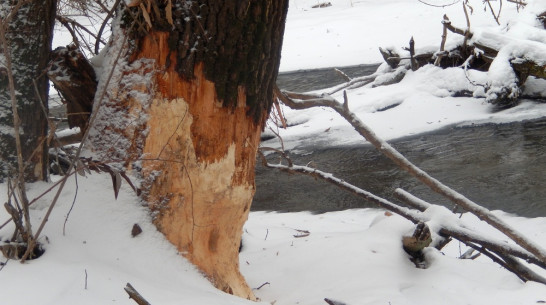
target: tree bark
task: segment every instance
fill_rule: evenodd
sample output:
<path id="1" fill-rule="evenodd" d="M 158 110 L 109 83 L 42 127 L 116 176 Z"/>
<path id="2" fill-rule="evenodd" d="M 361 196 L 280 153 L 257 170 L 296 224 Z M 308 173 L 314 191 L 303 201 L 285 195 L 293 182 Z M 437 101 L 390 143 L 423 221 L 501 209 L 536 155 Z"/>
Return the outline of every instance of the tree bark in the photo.
<path id="1" fill-rule="evenodd" d="M 17 93 L 17 104 L 22 130 L 21 138 L 23 159 L 26 163 L 24 176 L 28 181 L 43 180 L 47 179 L 47 147 L 45 139 L 47 135 L 47 116 L 43 109 L 47 109 L 48 91 L 49 86 L 47 77 L 43 77 L 42 73 L 47 67 L 51 46 L 56 8 L 56 0 L 36 1 L 30 1 L 18 8 L 12 18 L 5 19 L 17 1 L 1 0 L 0 5 L 6 9 L 1 12 L 2 24 L 7 20 L 6 31 L 6 38 L 10 46 L 9 55 L 12 61 L 14 80 Z M 10 174 L 16 166 L 16 150 L 13 132 L 13 116 L 9 94 L 7 72 L 4 62 L 5 50 L 0 50 L 0 180 Z"/>
<path id="2" fill-rule="evenodd" d="M 54 50 L 51 56 L 51 66 L 47 73 L 49 78 L 56 88 L 61 94 L 66 104 L 68 123 L 70 128 L 79 127 L 82 134 L 84 133 L 88 123 L 93 106 L 93 102 L 97 86 L 95 71 L 83 54 L 76 46 L 72 45 L 65 47 L 61 47 Z"/>
<path id="3" fill-rule="evenodd" d="M 280 53 L 288 0 L 236 1 L 172 1 L 172 8 L 160 1 L 152 3 L 150 11 L 140 5 L 131 6 L 121 14 L 125 28 L 114 30 L 114 36 L 130 35 L 132 48 L 126 65 L 108 90 L 109 97 L 98 111 L 97 125 L 91 127 L 91 141 L 95 150 L 103 154 L 105 160 L 122 160 L 141 175 L 142 196 L 154 213 L 155 224 L 184 255 L 204 272 L 215 286 L 226 292 L 250 299 L 256 299 L 238 269 L 238 251 L 243 225 L 247 218 L 255 189 L 254 178 L 255 159 L 261 131 L 272 104 L 273 90 L 280 60 Z M 112 116 L 116 117 L 116 122 L 108 120 Z"/>

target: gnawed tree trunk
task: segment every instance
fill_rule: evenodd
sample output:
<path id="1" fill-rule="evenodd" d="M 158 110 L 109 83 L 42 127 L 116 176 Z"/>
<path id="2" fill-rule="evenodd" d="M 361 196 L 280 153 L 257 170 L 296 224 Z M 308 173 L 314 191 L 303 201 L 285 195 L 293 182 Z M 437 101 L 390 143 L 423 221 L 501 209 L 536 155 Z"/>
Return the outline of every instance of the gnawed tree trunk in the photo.
<path id="1" fill-rule="evenodd" d="M 237 1 L 210 1 L 173 1 L 170 9 L 169 2 L 152 2 L 149 7 L 137 4 L 122 12 L 123 27 L 114 30 L 115 44 L 106 58 L 115 58 L 124 35 L 132 35 L 131 49 L 126 59 L 129 65 L 120 64 L 120 72 L 115 74 L 103 106 L 98 109 L 98 120 L 90 131 L 91 141 L 96 151 L 102 153 L 104 160 L 121 160 L 141 174 L 143 197 L 154 212 L 156 225 L 181 252 L 204 272 L 215 286 L 226 292 L 250 299 L 256 299 L 238 269 L 238 251 L 243 225 L 247 218 L 255 189 L 254 168 L 260 134 L 272 104 L 273 90 L 278 69 L 284 24 L 288 4 L 286 0 Z M 104 77 L 99 83 L 99 91 L 104 82 Z M 113 63 L 105 63 L 106 68 Z"/>
<path id="2" fill-rule="evenodd" d="M 47 147 L 46 143 L 47 129 L 47 117 L 42 107 L 47 107 L 48 90 L 49 86 L 47 78 L 42 75 L 47 66 L 51 45 L 56 7 L 56 0 L 36 1 L 31 1 L 19 7 L 15 4 L 19 1 L 0 0 L 0 15 L 3 25 L 7 20 L 8 24 L 5 30 L 12 64 L 18 111 L 22 129 L 21 133 L 22 159 L 26 162 L 25 173 L 25 179 L 30 181 L 47 179 Z M 17 161 L 14 131 L 14 120 L 11 105 L 11 100 L 8 88 L 8 80 L 5 54 L 6 50 L 0 49 L 0 180 L 10 174 L 16 166 Z M 16 6 L 15 12 L 10 19 L 8 16 Z M 35 79 L 37 90 L 34 85 Z"/>

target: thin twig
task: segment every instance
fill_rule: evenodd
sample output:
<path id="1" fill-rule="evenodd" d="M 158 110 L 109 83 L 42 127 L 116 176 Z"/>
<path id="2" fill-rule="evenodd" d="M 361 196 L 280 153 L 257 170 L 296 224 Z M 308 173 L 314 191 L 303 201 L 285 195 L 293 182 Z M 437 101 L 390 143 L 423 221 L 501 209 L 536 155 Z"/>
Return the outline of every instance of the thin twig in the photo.
<path id="1" fill-rule="evenodd" d="M 451 6 L 459 2 L 461 0 L 456 0 L 452 3 L 443 5 L 436 5 L 428 3 L 422 0 L 417 0 L 420 2 L 426 5 L 434 7 L 440 7 L 442 8 Z"/>
<path id="2" fill-rule="evenodd" d="M 21 123 L 17 107 L 17 100 L 15 90 L 15 81 L 14 81 L 10 47 L 8 44 L 6 36 L 6 30 L 9 24 L 0 18 L 0 43 L 2 44 L 7 72 L 11 102 L 14 125 L 14 129 L 16 145 L 18 166 L 18 172 L 17 186 L 22 205 L 23 213 L 25 220 L 25 230 L 28 235 L 29 240 L 26 240 L 29 249 L 33 243 L 29 209 L 28 203 L 29 203 L 26 191 L 24 169 L 24 162 L 22 152 L 22 146 L 20 134 L 20 125 Z"/>
<path id="3" fill-rule="evenodd" d="M 10 259 L 8 257 L 5 262 L 1 263 L 0 264 L 0 271 L 2 271 L 5 266 L 6 266 Z"/>
<path id="4" fill-rule="evenodd" d="M 464 1 L 463 4 L 463 10 L 464 12 L 467 25 L 467 28 L 464 35 L 465 37 L 463 44 L 463 48 L 467 49 L 468 40 L 472 37 L 471 32 L 470 25 L 471 27 L 468 11 L 466 7 L 467 5 Z"/>
<path id="5" fill-rule="evenodd" d="M 338 68 L 334 68 L 334 71 L 343 78 L 344 78 L 346 82 L 349 82 L 353 79 L 350 77 L 345 73 L 339 69 Z"/>
<path id="6" fill-rule="evenodd" d="M 62 180 L 66 179 L 72 175 L 76 173 L 74 172 L 71 173 L 66 175 L 60 180 L 56 182 L 45 191 L 41 194 L 33 199 L 29 202 L 29 207 L 51 191 L 56 187 L 62 183 Z M 1 225 L 0 226 L 0 230 L 13 220 L 12 218 L 11 218 L 7 220 Z"/>
<path id="7" fill-rule="evenodd" d="M 507 0 L 508 2 L 517 4 L 519 6 L 525 6 L 528 4 L 524 2 L 525 1 L 517 0 Z"/>
<path id="8" fill-rule="evenodd" d="M 500 10 L 502 7 L 502 0 L 500 0 L 500 6 L 498 15 L 496 15 L 489 0 L 485 0 L 487 3 L 489 7 L 494 19 L 499 26 L 500 24 L 499 20 L 498 18 L 500 14 Z"/>
<path id="9" fill-rule="evenodd" d="M 270 285 L 270 283 L 268 282 L 266 282 L 264 283 L 258 287 L 253 289 L 258 290 L 260 289 L 266 285 Z"/>
<path id="10" fill-rule="evenodd" d="M 97 34 L 97 37 L 95 45 L 95 54 L 99 54 L 99 49 L 103 32 L 108 22 L 112 17 L 121 0 L 116 0 L 116 1 L 110 10 L 104 10 L 107 11 L 108 12 Z M 103 4 L 99 2 L 103 7 L 103 9 L 105 9 L 104 5 Z"/>
<path id="11" fill-rule="evenodd" d="M 76 174 L 74 175 L 75 183 L 75 192 L 71 206 L 65 218 L 65 220 L 63 226 L 63 236 L 64 236 L 66 232 L 65 231 L 67 222 L 71 213 L 73 209 L 74 208 L 78 193 L 79 186 L 78 183 L 78 175 Z"/>
<path id="12" fill-rule="evenodd" d="M 72 40 L 75 46 L 79 48 L 80 46 L 79 40 L 74 30 L 69 24 L 68 22 L 67 22 L 59 16 L 56 17 L 56 18 L 68 31 L 72 37 Z"/>

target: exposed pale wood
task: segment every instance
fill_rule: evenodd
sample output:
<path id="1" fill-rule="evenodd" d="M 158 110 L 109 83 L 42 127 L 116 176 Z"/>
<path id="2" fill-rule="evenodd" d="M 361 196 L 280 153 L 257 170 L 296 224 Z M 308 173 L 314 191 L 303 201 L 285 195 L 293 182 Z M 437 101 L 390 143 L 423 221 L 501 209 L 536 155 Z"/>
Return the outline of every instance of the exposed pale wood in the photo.
<path id="1" fill-rule="evenodd" d="M 122 29 L 112 34 L 120 39 L 129 34 L 134 40 L 126 58 L 128 63 L 117 77 L 116 83 L 122 86 L 110 86 L 108 100 L 100 111 L 101 119 L 93 129 L 92 145 L 105 162 L 122 160 L 123 165 L 134 169 L 142 179 L 141 186 L 143 198 L 153 211 L 155 224 L 186 258 L 195 264 L 216 287 L 228 293 L 255 300 L 254 296 L 238 269 L 238 252 L 243 224 L 247 218 L 255 188 L 254 179 L 255 158 L 261 131 L 273 102 L 273 88 L 278 69 L 284 24 L 289 0 L 237 1 L 191 1 L 173 0 L 169 2 L 149 0 L 144 11 L 139 4 L 124 11 Z M 112 115 L 116 116 L 116 123 L 109 122 Z M 167 15 L 172 15 L 174 25 L 169 21 Z"/>
<path id="2" fill-rule="evenodd" d="M 407 252 L 411 254 L 419 252 L 423 250 L 424 248 L 429 246 L 432 241 L 432 238 L 430 230 L 427 225 L 423 222 L 419 222 L 416 227 L 414 233 L 410 236 L 404 236 L 402 239 L 403 248 Z"/>

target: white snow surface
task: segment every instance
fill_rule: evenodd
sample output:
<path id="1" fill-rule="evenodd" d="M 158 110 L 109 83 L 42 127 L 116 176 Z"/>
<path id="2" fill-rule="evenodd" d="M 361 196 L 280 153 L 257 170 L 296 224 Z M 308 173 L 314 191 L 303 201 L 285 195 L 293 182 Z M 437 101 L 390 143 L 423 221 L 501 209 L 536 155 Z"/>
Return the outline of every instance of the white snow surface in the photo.
<path id="1" fill-rule="evenodd" d="M 262 304 L 326 304 L 323 299 L 327 298 L 349 304 L 428 304 L 432 305 L 485 304 L 507 305 L 518 304 L 537 304 L 546 302 L 546 286 L 531 282 L 523 283 L 515 276 L 484 257 L 473 260 L 461 260 L 456 258 L 468 249 L 454 241 L 441 251 L 430 249 L 426 251 L 428 269 L 416 269 L 401 246 L 401 236 L 412 232 L 414 226 L 409 221 L 378 209 L 359 209 L 315 215 L 307 212 L 295 213 L 252 212 L 244 228 L 240 267 L 249 284 L 260 299 Z M 254 303 L 218 291 L 155 229 L 147 209 L 125 184 L 115 201 L 109 175 L 92 174 L 86 177 L 70 178 L 40 238 L 46 250 L 41 258 L 22 264 L 13 260 L 0 267 L 0 303 L 9 305 L 48 304 L 135 304 L 122 289 L 129 282 L 153 305 L 184 304 L 250 304 Z M 419 48 L 435 48 L 440 42 L 442 14 L 447 13 L 453 24 L 463 27 L 465 23 L 460 4 L 444 8 L 427 6 L 415 0 L 331 0 L 331 8 L 310 9 L 318 0 L 291 0 L 281 67 L 283 71 L 381 62 L 378 46 L 404 47 L 413 35 Z M 515 108 L 496 112 L 484 101 L 483 91 L 468 81 L 485 84 L 487 74 L 455 68 L 443 70 L 433 67 L 425 67 L 415 72 L 410 72 L 400 84 L 384 87 L 349 90 L 349 107 L 380 136 L 387 139 L 428 131 L 448 125 L 514 121 L 546 116 L 546 105 L 525 101 Z M 294 111 L 284 109 L 289 122 L 302 124 L 281 131 L 287 146 L 355 144 L 363 140 L 332 111 L 321 109 Z M 496 215 L 544 247 L 546 238 L 546 218 L 524 218 L 495 211 Z M 481 1 L 473 1 L 472 26 L 490 26 L 493 32 L 497 28 L 488 11 L 483 13 Z M 461 220 L 468 229 L 501 239 L 505 238 L 471 215 L 464 214 Z M 32 205 L 31 213 L 35 230 L 42 220 L 54 194 L 50 193 Z M 525 11 L 519 14 L 505 1 L 501 18 L 504 29 L 513 17 L 528 25 L 534 22 Z M 34 198 L 50 187 L 51 183 L 29 184 L 29 197 Z M 532 33 L 514 26 L 522 37 L 543 42 L 542 32 Z M 453 98 L 448 92 L 463 89 L 473 92 L 475 97 Z M 534 12 L 546 8 L 544 0 L 528 0 Z M 535 93 L 544 92 L 544 82 L 533 80 L 529 87 Z M 7 240 L 13 231 L 10 225 L 0 230 L 0 240 Z M 143 234 L 131 238 L 131 228 L 136 222 L 143 228 Z M 7 184 L 0 184 L 0 203 L 7 200 Z M 0 226 L 8 217 L 4 209 L 0 209 Z M 74 200 L 74 204 L 63 235 L 63 224 Z M 299 230 L 309 230 L 309 236 L 297 237 Z M 428 0 L 433 4 L 452 1 Z M 426 212 L 439 215 L 444 212 L 431 210 Z M 431 228 L 439 223 L 432 217 Z M 399 105 L 386 111 L 381 110 L 394 105 Z"/>
<path id="2" fill-rule="evenodd" d="M 484 86 L 491 87 L 490 97 L 501 85 L 513 85 L 515 76 L 509 65 L 509 58 L 525 53 L 539 63 L 546 63 L 545 32 L 536 18 L 537 12 L 546 11 L 546 1 L 529 1 L 528 9 L 517 11 L 514 5 L 504 3 L 500 19 L 501 27 L 496 24 L 489 10 L 484 11 L 482 1 L 469 1 L 474 9 L 470 17 L 471 29 L 475 34 L 473 39 L 482 40 L 505 46 L 498 55 L 506 60 L 495 61 L 490 72 L 468 71 L 458 67 L 443 70 L 433 66 L 426 66 L 414 72 L 409 72 L 400 83 L 383 87 L 366 86 L 358 89 L 348 90 L 349 108 L 354 112 L 383 139 L 390 140 L 454 125 L 480 124 L 489 122 L 498 123 L 538 118 L 546 115 L 546 105 L 524 100 L 519 106 L 501 111 L 486 102 Z M 415 0 L 367 1 L 330 1 L 332 6 L 319 9 L 311 9 L 317 0 L 292 0 L 288 16 L 281 63 L 281 71 L 305 70 L 314 67 L 332 67 L 383 62 L 377 47 L 391 47 L 403 53 L 402 47 L 407 47 L 410 37 L 414 37 L 417 50 L 438 50 L 442 33 L 441 18 L 446 13 L 454 26 L 465 29 L 466 23 L 461 3 L 443 8 L 429 6 Z M 283 110 L 290 128 L 277 130 L 273 121 L 268 125 L 283 137 L 285 150 L 316 145 L 351 145 L 366 143 L 342 118 L 331 110 L 315 109 L 293 111 L 284 106 Z M 546 81 L 533 79 L 524 93 L 546 97 Z M 459 35 L 448 33 L 447 46 L 455 44 L 463 38 Z M 472 97 L 452 97 L 452 92 L 462 91 L 471 92 Z M 280 147 L 279 141 L 275 139 L 265 142 L 266 146 Z M 432 0 L 427 3 L 439 5 L 452 2 Z M 342 91 L 332 95 L 339 101 L 343 101 Z M 317 93 L 329 92 L 325 88 Z"/>
<path id="3" fill-rule="evenodd" d="M 515 276 L 485 258 L 462 260 L 456 258 L 468 249 L 454 241 L 441 252 L 431 249 L 426 251 L 428 269 L 416 269 L 401 247 L 401 236 L 412 232 L 414 227 L 409 221 L 377 209 L 359 209 L 315 215 L 307 212 L 293 213 L 252 212 L 244 228 L 240 267 L 250 286 L 256 288 L 268 283 L 255 292 L 263 304 L 325 304 L 323 299 L 327 298 L 351 304 L 507 304 L 535 304 L 546 299 L 546 286 L 532 282 L 523 283 Z M 151 216 L 128 187 L 122 187 L 118 200 L 114 199 L 109 176 L 94 174 L 78 178 L 78 195 L 63 232 L 63 225 L 72 205 L 76 188 L 74 177 L 70 179 L 40 238 L 47 252 L 41 257 L 23 264 L 12 260 L 0 269 L 0 285 L 2 289 L 2 304 L 16 305 L 39 304 L 121 304 L 134 305 L 123 290 L 128 281 L 152 304 L 253 304 L 248 301 L 218 291 L 188 262 L 176 250 L 151 223 Z M 499 211 L 496 215 L 537 241 L 546 240 L 546 218 L 531 219 L 512 216 Z M 499 234 L 473 216 L 465 214 L 461 220 L 470 230 L 501 238 Z M 36 226 L 42 219 L 54 194 L 50 193 L 32 205 L 31 213 Z M 30 198 L 35 197 L 52 184 L 36 183 L 30 186 Z M 0 230 L 0 239 L 6 240 L 12 233 L 12 225 Z M 133 238 L 130 229 L 137 222 L 144 232 Z M 0 201 L 6 201 L 5 183 L 0 188 Z M 298 229 L 311 232 L 307 237 L 294 237 L 302 234 Z M 433 214 L 442 215 L 443 211 L 432 211 L 430 216 L 438 221 Z M 3 209 L 0 214 L 2 222 L 8 218 Z"/>

